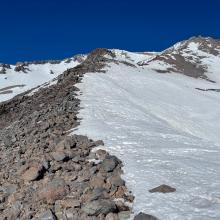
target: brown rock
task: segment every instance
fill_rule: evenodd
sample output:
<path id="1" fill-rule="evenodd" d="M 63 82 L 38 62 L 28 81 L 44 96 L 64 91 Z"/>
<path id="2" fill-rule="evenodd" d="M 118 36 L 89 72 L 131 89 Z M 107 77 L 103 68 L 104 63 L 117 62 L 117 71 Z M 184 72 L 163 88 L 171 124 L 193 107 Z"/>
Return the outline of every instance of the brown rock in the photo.
<path id="1" fill-rule="evenodd" d="M 66 200 L 61 200 L 59 201 L 60 205 L 64 208 L 71 208 L 80 207 L 80 201 L 79 200 L 71 199 L 64 199 Z"/>
<path id="2" fill-rule="evenodd" d="M 65 153 L 62 151 L 55 151 L 57 152 L 52 152 L 51 155 L 55 161 L 56 160 L 57 162 L 61 161 L 64 161 L 67 157 Z"/>
<path id="3" fill-rule="evenodd" d="M 93 176 L 91 180 L 90 181 L 90 186 L 94 187 L 95 188 L 103 187 L 105 183 L 105 179 L 101 176 Z"/>
<path id="4" fill-rule="evenodd" d="M 118 188 L 114 196 L 116 197 L 114 198 L 124 198 L 127 190 L 126 187 L 122 186 L 118 187 Z"/>
<path id="5" fill-rule="evenodd" d="M 26 181 L 32 181 L 38 179 L 43 173 L 43 166 L 39 164 L 40 165 L 35 165 L 30 167 L 22 174 L 21 178 Z"/>
<path id="6" fill-rule="evenodd" d="M 104 160 L 108 154 L 105 150 L 100 149 L 96 151 L 96 156 L 99 158 L 97 159 Z"/>
<path id="7" fill-rule="evenodd" d="M 121 179 L 123 178 L 120 177 L 120 174 L 116 173 L 115 174 L 108 178 L 107 182 L 108 182 L 113 186 L 121 186 L 125 185 L 125 181 Z"/>
<path id="8" fill-rule="evenodd" d="M 56 200 L 60 200 L 64 198 L 67 194 L 69 192 L 69 188 L 66 184 L 63 179 L 55 179 L 51 181 L 53 182 L 48 183 L 42 190 L 38 192 L 38 197 L 39 199 L 44 201 L 48 203 L 49 204 L 53 204 Z"/>

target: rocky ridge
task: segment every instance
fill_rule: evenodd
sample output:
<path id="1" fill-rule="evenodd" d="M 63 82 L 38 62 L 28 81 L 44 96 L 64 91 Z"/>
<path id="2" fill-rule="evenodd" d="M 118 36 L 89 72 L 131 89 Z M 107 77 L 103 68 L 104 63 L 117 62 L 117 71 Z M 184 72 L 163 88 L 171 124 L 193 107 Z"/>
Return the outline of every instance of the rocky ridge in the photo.
<path id="1" fill-rule="evenodd" d="M 220 40 L 217 40 L 210 37 L 205 37 L 199 36 L 197 37 L 191 37 L 190 39 L 180 42 L 169 48 L 157 54 L 150 59 L 145 61 L 139 62 L 139 66 L 153 66 L 153 69 L 160 73 L 173 73 L 171 72 L 180 73 L 195 78 L 201 78 L 213 82 L 215 81 L 210 80 L 206 73 L 209 72 L 209 67 L 206 63 L 207 59 L 212 59 L 216 57 L 220 57 Z M 154 64 L 160 64 L 158 66 Z M 161 66 L 165 66 L 162 69 Z"/>
<path id="2" fill-rule="evenodd" d="M 32 61 L 18 62 L 14 65 L 10 64 L 1 64 L 0 62 L 0 74 L 6 74 L 6 71 L 9 69 L 14 69 L 14 71 L 19 72 L 28 73 L 28 71 L 30 71 L 28 67 L 33 64 L 33 65 L 46 64 L 60 64 L 63 60 L 41 60 L 39 61 Z M 86 60 L 87 55 L 83 55 L 79 54 L 80 55 L 75 55 L 74 57 L 66 59 L 63 61 L 66 63 L 70 63 L 72 61 L 76 61 L 80 63 L 81 63 Z"/>
<path id="3" fill-rule="evenodd" d="M 57 78 L 57 83 L 48 87 L 42 87 L 32 95 L 28 95 L 30 91 L 18 95 L 11 100 L 0 104 L 0 157 L 1 161 L 0 180 L 0 218 L 6 220 L 21 219 L 25 220 L 30 219 L 47 219 L 90 220 L 94 219 L 107 220 L 126 219 L 129 215 L 130 210 L 129 203 L 133 202 L 133 197 L 127 189 L 125 183 L 121 177 L 122 169 L 121 171 L 122 164 L 120 160 L 114 156 L 109 155 L 105 150 L 95 150 L 97 146 L 102 145 L 102 141 L 95 141 L 91 140 L 87 137 L 78 135 L 71 135 L 72 129 L 77 127 L 80 121 L 76 116 L 80 108 L 80 102 L 76 95 L 78 90 L 74 85 L 80 82 L 85 72 L 104 72 L 103 68 L 110 62 L 114 62 L 114 55 L 111 51 L 104 49 L 97 49 L 88 55 L 87 59 L 74 68 L 69 69 Z"/>

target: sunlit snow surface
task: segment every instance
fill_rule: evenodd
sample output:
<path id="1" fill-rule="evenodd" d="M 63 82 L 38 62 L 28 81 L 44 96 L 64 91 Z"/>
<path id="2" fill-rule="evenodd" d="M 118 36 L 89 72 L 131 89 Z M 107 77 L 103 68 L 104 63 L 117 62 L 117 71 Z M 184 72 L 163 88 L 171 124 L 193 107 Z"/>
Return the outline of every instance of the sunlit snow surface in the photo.
<path id="1" fill-rule="evenodd" d="M 220 219 L 220 93 L 199 91 L 195 87 L 206 88 L 218 88 L 218 84 L 210 83 L 204 80 L 195 79 L 177 74 L 159 74 L 147 69 L 128 67 L 124 65 L 111 64 L 106 73 L 87 73 L 78 86 L 82 93 L 80 97 L 83 109 L 80 111 L 81 123 L 76 133 L 87 135 L 91 138 L 104 140 L 106 149 L 120 158 L 124 164 L 124 177 L 129 188 L 136 197 L 133 210 L 136 215 L 140 210 L 153 215 L 163 220 L 186 219 L 201 220 Z M 168 184 L 178 190 L 171 194 L 149 193 L 148 190 L 162 184 Z"/>
<path id="2" fill-rule="evenodd" d="M 54 81 L 52 82 L 53 79 L 64 72 L 66 70 L 75 66 L 79 64 L 78 62 L 74 61 L 67 63 L 64 61 L 61 62 L 56 64 L 44 63 L 46 64 L 31 64 L 27 67 L 28 69 L 25 74 L 23 71 L 18 72 L 14 71 L 15 66 L 11 66 L 11 69 L 7 69 L 7 70 L 6 74 L 0 74 L 0 102 L 6 101 L 21 93 L 34 88 L 42 84 L 47 83 L 50 85 L 54 84 Z M 13 91 L 11 93 L 3 94 L 1 94 L 1 90 L 3 90 L 8 87 L 13 87 L 9 90 Z M 52 70 L 53 74 L 50 74 Z M 23 86 L 19 87 L 21 84 Z M 18 85 L 18 86 L 17 88 L 16 85 Z"/>

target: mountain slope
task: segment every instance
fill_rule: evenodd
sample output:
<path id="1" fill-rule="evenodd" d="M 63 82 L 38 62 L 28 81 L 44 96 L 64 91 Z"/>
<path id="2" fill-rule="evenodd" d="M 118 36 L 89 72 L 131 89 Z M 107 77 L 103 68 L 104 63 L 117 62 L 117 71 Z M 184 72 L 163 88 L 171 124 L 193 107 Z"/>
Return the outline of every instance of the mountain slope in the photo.
<path id="1" fill-rule="evenodd" d="M 21 90 L 17 87 L 12 88 L 14 93 L 7 97 L 0 93 L 1 101 L 9 100 L 0 104 L 0 143 L 2 172 L 0 173 L 3 189 L 0 194 L 9 187 L 11 195 L 3 194 L 3 206 L 0 210 L 6 217 L 9 213 L 17 214 L 17 219 L 46 219 L 45 215 L 50 219 L 78 219 L 87 220 L 131 219 L 140 212 L 150 213 L 159 219 L 172 220 L 177 219 L 204 220 L 220 218 L 220 189 L 219 185 L 220 137 L 220 75 L 219 70 L 220 52 L 220 41 L 210 38 L 194 37 L 178 43 L 164 51 L 136 53 L 114 49 L 96 49 L 79 62 L 72 61 L 67 66 L 63 60 L 61 66 L 44 68 L 37 63 L 37 72 L 19 67 L 20 71 L 25 71 L 24 76 L 43 72 L 43 77 Z M 48 203 L 43 200 L 35 200 L 39 194 L 39 189 L 46 186 L 51 182 L 56 185 L 52 180 L 58 180 L 58 186 L 62 185 L 61 198 L 56 198 L 53 204 Z M 39 168 L 39 163 L 43 166 L 37 179 L 25 182 L 19 176 L 23 177 L 26 170 Z M 169 194 L 152 193 L 151 189 L 163 184 L 176 188 Z M 10 90 L 9 86 L 21 85 L 22 81 L 17 77 L 19 73 L 13 72 L 15 79 L 6 85 L 6 79 L 2 85 L 4 91 Z M 121 160 L 123 164 L 123 178 L 135 197 L 132 213 L 128 210 L 133 199 L 120 176 L 121 172 Z M 87 138 L 104 141 L 105 146 L 99 146 L 102 142 L 94 142 Z M 52 68 L 57 77 L 53 79 L 49 72 Z M 120 158 L 109 156 L 107 152 Z M 29 216 L 27 210 L 32 209 Z M 71 203 L 66 201 L 74 198 Z M 66 195 L 67 190 L 71 196 Z M 15 199 L 11 201 L 12 194 Z M 18 214 L 13 212 L 19 210 Z"/>
<path id="2" fill-rule="evenodd" d="M 197 219 L 204 220 L 220 218 L 220 189 L 219 184 L 220 174 L 219 170 L 220 162 L 220 138 L 219 134 L 220 126 L 220 88 L 219 73 L 216 68 L 219 64 L 218 46 L 213 45 L 209 47 L 217 48 L 215 54 L 215 48 L 203 53 L 204 48 L 200 49 L 202 44 L 206 44 L 207 39 L 193 38 L 188 41 L 180 43 L 160 54 L 148 54 L 148 56 L 157 57 L 143 65 L 144 56 L 135 54 L 132 60 L 132 54 L 125 52 L 121 53 L 117 51 L 115 60 L 124 60 L 123 64 L 112 63 L 107 66 L 105 73 L 91 74 L 87 73 L 78 87 L 83 95 L 79 96 L 82 108 L 79 115 L 82 120 L 75 134 L 85 134 L 94 139 L 102 139 L 111 153 L 118 156 L 124 163 L 124 177 L 135 198 L 133 210 L 135 214 L 141 211 L 152 214 L 160 219 Z M 166 54 L 182 56 L 186 62 L 192 63 L 192 67 L 183 65 L 183 69 L 180 69 L 180 63 L 173 58 L 172 70 L 164 71 L 171 64 L 170 60 L 164 59 L 163 62 L 157 61 Z M 165 195 L 159 193 L 151 194 L 149 190 L 162 184 L 166 184 L 176 188 L 177 192 Z M 192 55 L 197 59 L 186 60 Z M 205 67 L 201 73 L 200 67 Z M 194 43 L 200 39 L 200 43 Z M 190 70 L 193 67 L 193 75 Z"/>
<path id="3" fill-rule="evenodd" d="M 220 176 L 219 170 L 220 148 L 220 138 L 219 134 L 220 124 L 220 94 L 215 92 L 205 92 L 194 89 L 197 87 L 210 87 L 212 83 L 175 74 L 171 75 L 159 75 L 154 71 L 122 65 L 112 64 L 104 74 L 86 74 L 83 79 L 83 83 L 78 85 L 82 95 L 80 96 L 82 109 L 79 115 L 82 120 L 77 134 L 85 134 L 94 139 L 101 139 L 105 142 L 107 150 L 116 155 L 123 161 L 125 174 L 124 178 L 135 197 L 134 208 L 135 213 L 142 211 L 155 215 L 160 219 L 215 219 L 219 219 L 220 214 L 219 210 L 220 204 L 219 195 L 220 189 L 218 184 Z M 166 184 L 176 188 L 176 192 L 170 195 L 152 194 L 147 191 L 162 184 Z"/>
<path id="4" fill-rule="evenodd" d="M 210 80 L 214 82 L 216 81 L 220 82 L 219 74 L 215 74 L 219 72 L 220 64 L 220 41 L 213 39 L 209 37 L 206 38 L 202 37 L 193 37 L 188 40 L 183 41 L 178 43 L 164 51 L 154 56 L 152 59 L 138 63 L 141 65 L 149 65 L 149 67 L 154 69 L 158 72 L 163 73 L 168 73 L 175 72 L 184 74 L 191 77 L 200 78 Z"/>
<path id="5" fill-rule="evenodd" d="M 3 64 L 0 65 L 0 102 L 8 100 L 12 98 L 18 94 L 34 88 L 45 83 L 47 83 L 55 78 L 69 68 L 72 68 L 79 64 L 84 60 L 86 56 L 79 56 L 79 55 L 72 58 L 61 61 L 46 61 L 24 62 L 20 62 L 15 65 L 11 65 Z"/>

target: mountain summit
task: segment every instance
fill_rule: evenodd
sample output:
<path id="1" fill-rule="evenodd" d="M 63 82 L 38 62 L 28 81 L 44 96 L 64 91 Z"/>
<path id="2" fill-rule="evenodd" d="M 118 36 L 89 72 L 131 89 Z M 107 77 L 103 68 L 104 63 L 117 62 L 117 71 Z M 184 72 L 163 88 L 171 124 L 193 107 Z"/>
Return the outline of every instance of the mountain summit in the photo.
<path id="1" fill-rule="evenodd" d="M 164 51 L 158 54 L 151 59 L 140 63 L 140 65 L 146 65 L 153 66 L 157 72 L 164 73 L 168 73 L 173 72 L 182 73 L 188 76 L 210 80 L 209 77 L 212 78 L 209 74 L 217 71 L 219 67 L 220 57 L 220 41 L 209 37 L 203 38 L 205 37 L 192 37 L 192 38 L 178 43 Z"/>

